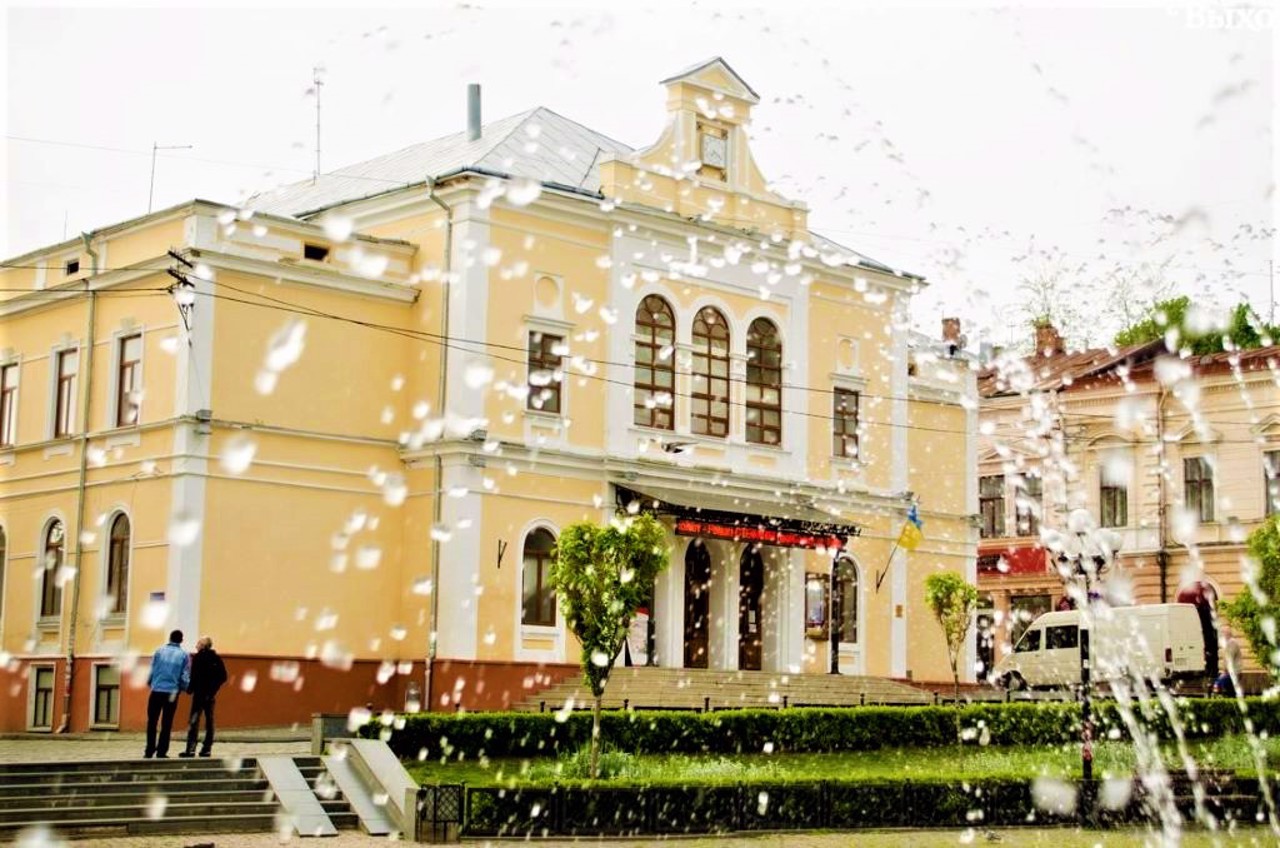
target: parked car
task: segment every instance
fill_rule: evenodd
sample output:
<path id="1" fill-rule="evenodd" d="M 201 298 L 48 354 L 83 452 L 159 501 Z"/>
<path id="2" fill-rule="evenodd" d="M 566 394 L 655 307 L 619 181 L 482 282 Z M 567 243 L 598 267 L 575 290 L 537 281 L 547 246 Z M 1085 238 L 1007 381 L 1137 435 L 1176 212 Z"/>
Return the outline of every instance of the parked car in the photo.
<path id="1" fill-rule="evenodd" d="M 1159 604 L 1096 610 L 1090 637 L 1091 668 L 1094 681 L 1103 682 L 1140 677 L 1165 684 L 1178 679 L 1201 678 L 1205 675 L 1205 646 L 1196 607 L 1190 604 Z M 1080 610 L 1043 613 L 1027 628 L 1010 653 L 998 661 L 991 679 L 1007 688 L 1068 688 L 1080 685 Z"/>

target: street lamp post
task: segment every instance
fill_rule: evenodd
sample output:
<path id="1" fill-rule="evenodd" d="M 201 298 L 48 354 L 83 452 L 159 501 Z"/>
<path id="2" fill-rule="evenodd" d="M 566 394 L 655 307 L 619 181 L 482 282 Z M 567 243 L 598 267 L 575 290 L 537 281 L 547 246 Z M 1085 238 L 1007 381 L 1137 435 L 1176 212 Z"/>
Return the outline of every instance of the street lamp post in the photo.
<path id="1" fill-rule="evenodd" d="M 1045 530 L 1044 543 L 1056 556 L 1058 571 L 1070 593 L 1074 590 L 1076 605 L 1080 612 L 1079 638 L 1081 694 L 1081 759 L 1083 784 L 1082 815 L 1087 816 L 1092 807 L 1093 755 L 1093 734 L 1091 660 L 1091 635 L 1093 616 L 1094 589 L 1100 576 L 1109 568 L 1120 548 L 1121 540 L 1117 532 L 1098 528 L 1091 515 L 1085 509 L 1075 509 L 1068 515 L 1068 532 Z"/>

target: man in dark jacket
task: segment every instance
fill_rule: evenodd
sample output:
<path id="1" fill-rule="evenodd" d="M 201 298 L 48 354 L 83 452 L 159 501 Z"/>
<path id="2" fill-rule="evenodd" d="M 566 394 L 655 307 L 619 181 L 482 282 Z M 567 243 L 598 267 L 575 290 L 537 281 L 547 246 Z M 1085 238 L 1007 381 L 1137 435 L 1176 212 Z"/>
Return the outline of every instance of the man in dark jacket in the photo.
<path id="1" fill-rule="evenodd" d="M 199 756 L 210 757 L 214 736 L 214 711 L 216 692 L 227 681 L 227 673 L 223 662 L 214 650 L 210 636 L 204 636 L 197 643 L 197 651 L 191 661 L 190 690 L 192 699 L 186 748 L 179 756 L 188 757 L 195 756 L 200 720 L 202 713 L 205 721 L 205 733 Z"/>

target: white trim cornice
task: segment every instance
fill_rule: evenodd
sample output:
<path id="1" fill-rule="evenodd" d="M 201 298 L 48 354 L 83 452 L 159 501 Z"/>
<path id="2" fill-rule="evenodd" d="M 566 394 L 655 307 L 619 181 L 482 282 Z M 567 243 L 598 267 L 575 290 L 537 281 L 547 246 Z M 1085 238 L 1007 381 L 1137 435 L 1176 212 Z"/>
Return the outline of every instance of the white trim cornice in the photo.
<path id="1" fill-rule="evenodd" d="M 352 275 L 294 264 L 285 264 L 237 256 L 201 248 L 192 248 L 189 254 L 213 268 L 268 277 L 276 281 L 314 287 L 407 304 L 416 302 L 419 292 L 416 288 L 404 285 L 374 281 Z"/>

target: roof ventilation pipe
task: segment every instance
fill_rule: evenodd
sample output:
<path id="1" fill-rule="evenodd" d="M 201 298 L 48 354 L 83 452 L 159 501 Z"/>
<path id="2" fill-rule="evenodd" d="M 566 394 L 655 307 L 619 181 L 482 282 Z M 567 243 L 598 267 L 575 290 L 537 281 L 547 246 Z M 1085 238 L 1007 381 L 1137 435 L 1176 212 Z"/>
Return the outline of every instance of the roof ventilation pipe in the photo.
<path id="1" fill-rule="evenodd" d="M 468 141 L 475 141 L 481 138 L 481 89 L 480 84 L 472 83 L 467 86 L 467 135 Z"/>

